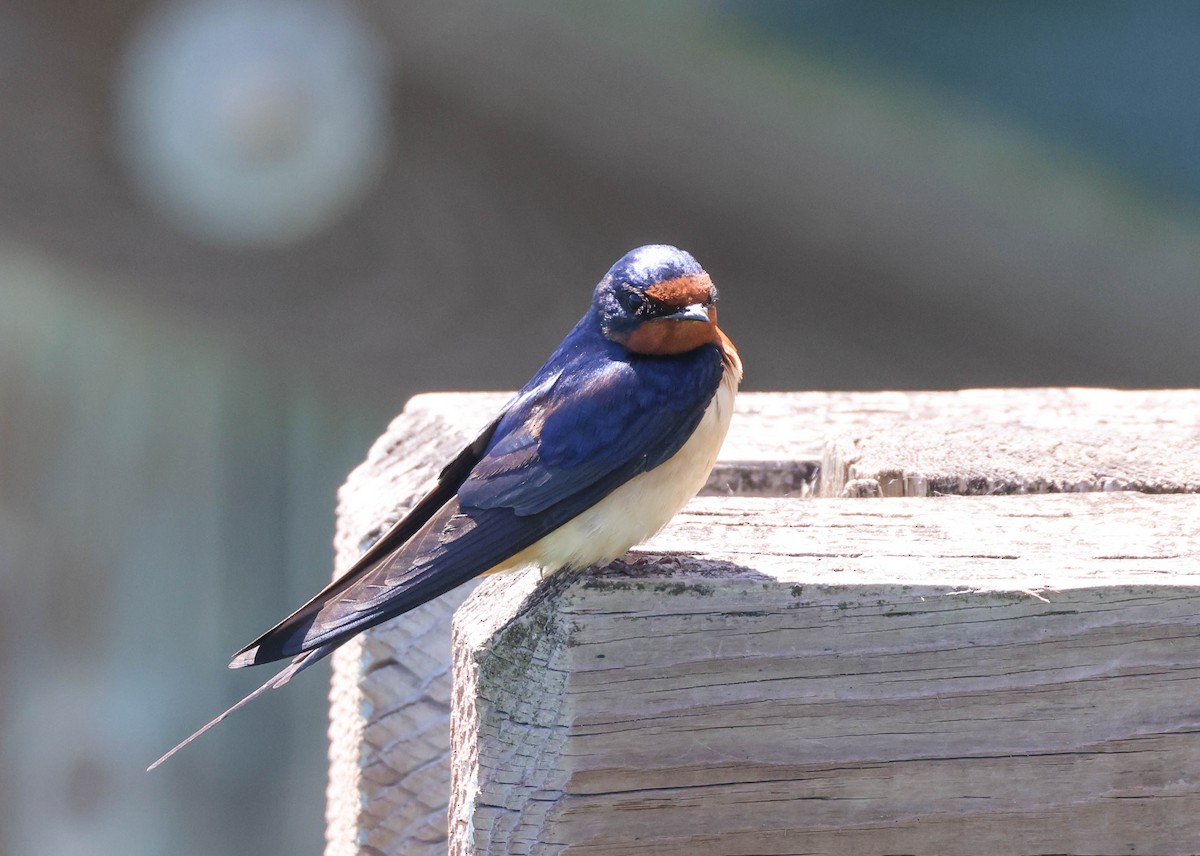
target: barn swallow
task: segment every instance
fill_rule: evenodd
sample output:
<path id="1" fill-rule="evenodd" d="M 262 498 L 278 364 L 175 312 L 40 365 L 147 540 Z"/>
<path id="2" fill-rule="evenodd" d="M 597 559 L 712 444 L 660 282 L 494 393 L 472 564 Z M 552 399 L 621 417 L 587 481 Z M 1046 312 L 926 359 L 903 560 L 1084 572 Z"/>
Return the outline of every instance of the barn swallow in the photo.
<path id="1" fill-rule="evenodd" d="M 357 560 L 350 570 L 233 657 L 231 669 L 294 657 L 284 670 L 160 758 L 150 769 L 260 694 L 280 686 L 360 632 L 413 609 L 482 574 L 535 563 L 545 572 L 609 562 L 660 530 L 706 482 L 728 428 L 742 369 L 737 350 L 717 325 L 717 292 L 709 276 L 691 255 L 670 245 L 647 245 L 630 252 L 613 265 L 594 290 L 590 308 L 535 375 L 473 441 L 442 469 L 433 488 Z"/>

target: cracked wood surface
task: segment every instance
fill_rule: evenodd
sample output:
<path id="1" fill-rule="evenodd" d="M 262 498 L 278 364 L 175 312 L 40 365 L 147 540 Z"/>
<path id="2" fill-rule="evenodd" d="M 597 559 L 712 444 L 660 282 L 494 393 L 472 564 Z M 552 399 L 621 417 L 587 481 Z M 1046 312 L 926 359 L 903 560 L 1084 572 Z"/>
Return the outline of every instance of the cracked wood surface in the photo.
<path id="1" fill-rule="evenodd" d="M 455 616 L 455 787 L 451 809 L 451 854 L 918 853 L 1195 853 L 1200 830 L 1200 495 L 1097 494 L 794 502 L 755 498 L 699 498 L 635 560 L 544 582 L 531 570 L 512 581 L 486 580 Z"/>
<path id="2" fill-rule="evenodd" d="M 1195 564 L 1196 497 L 1099 493 L 1077 496 L 815 501 L 810 497 L 1080 490 L 1194 491 L 1200 488 L 1200 393 L 1055 389 L 909 393 L 793 393 L 741 395 L 729 439 L 705 492 L 653 544 L 654 549 L 683 554 L 607 569 L 587 592 L 596 604 L 616 596 L 618 582 L 640 604 L 693 600 L 703 614 L 734 593 L 750 602 L 784 596 L 791 609 L 758 607 L 716 611 L 720 621 L 755 621 L 758 612 L 779 616 L 816 615 L 823 630 L 847 627 L 851 616 L 884 622 L 900 646 L 914 644 L 913 615 L 939 616 L 932 626 L 942 635 L 960 630 L 959 613 L 918 604 L 993 598 L 1000 627 L 1024 627 L 1031 636 L 1012 650 L 1041 650 L 1035 643 L 1067 628 L 1063 614 L 1101 614 L 1061 602 L 1115 584 L 1189 588 Z M 472 588 L 468 586 L 360 637 L 335 654 L 331 709 L 327 856 L 355 853 L 445 853 L 447 848 L 446 804 L 450 788 L 450 616 Z M 685 795 L 663 792 L 654 806 L 613 786 L 622 829 L 689 805 L 706 821 L 694 827 L 689 847 L 725 852 L 725 834 L 738 831 L 740 852 L 801 852 L 796 825 L 827 798 L 795 790 L 800 782 L 877 787 L 899 795 L 906 790 L 897 760 L 871 762 L 845 781 L 788 757 L 783 740 L 772 763 L 803 772 L 723 783 L 698 772 L 697 784 L 668 784 L 681 769 L 737 769 L 739 754 L 659 770 L 661 788 L 685 787 Z M 574 756 L 536 746 L 540 764 L 572 769 L 561 797 L 552 769 L 542 790 L 473 802 L 498 782 L 473 762 L 466 722 L 482 723 L 507 707 L 466 690 L 481 666 L 461 643 L 453 654 L 465 682 L 453 698 L 461 751 L 455 774 L 454 852 L 557 852 L 572 829 L 598 836 L 596 775 L 618 785 L 620 767 L 584 773 Z M 338 520 L 338 569 L 342 569 L 419 496 L 443 462 L 481 427 L 508 396 L 490 393 L 425 395 L 411 401 L 342 489 Z M 521 573 L 486 583 L 488 596 L 472 603 L 480 626 L 518 614 L 537 577 Z M 564 679 L 555 696 L 542 686 L 518 689 L 523 710 L 575 728 L 578 701 Z M 818 675 L 764 678 L 763 688 L 824 685 L 819 711 L 831 711 L 844 691 Z M 962 817 L 912 809 L 931 837 L 951 848 Z M 714 634 L 706 621 L 703 635 L 689 629 L 691 640 L 724 639 L 718 658 L 746 650 L 746 638 L 774 633 Z M 578 574 L 548 583 L 533 613 L 552 603 L 567 583 L 576 599 L 586 580 Z M 833 833 L 819 823 L 806 827 L 810 852 L 869 852 L 832 849 Z M 640 832 L 628 852 L 671 852 L 679 840 L 656 833 L 654 851 Z M 742 820 L 719 827 L 709 800 L 740 806 Z M 905 771 L 947 770 L 939 756 L 908 761 Z M 774 802 L 797 823 L 771 826 L 761 814 Z M 514 827 L 491 819 L 487 837 L 476 824 L 498 805 L 496 817 L 523 817 Z M 973 834 L 1005 823 L 984 811 L 969 827 Z M 540 663 L 576 650 L 568 645 L 519 662 Z M 905 585 L 928 587 L 935 597 L 911 602 Z M 818 733 L 800 743 L 838 745 L 834 735 Z M 1138 624 L 1124 606 L 1114 627 Z M 639 645 L 648 654 L 660 649 L 658 634 Z M 1097 771 L 1105 752 L 1080 755 Z M 1071 429 L 1052 442 L 1055 418 Z M 943 656 L 914 646 L 915 658 Z M 775 794 L 758 804 L 756 786 Z M 505 838 L 509 829 L 523 829 L 524 838 Z M 478 849 L 463 849 L 471 830 Z M 528 668 L 510 676 L 533 680 Z M 1092 543 L 1091 552 L 1064 548 Z M 953 776 L 984 768 L 967 765 Z"/>

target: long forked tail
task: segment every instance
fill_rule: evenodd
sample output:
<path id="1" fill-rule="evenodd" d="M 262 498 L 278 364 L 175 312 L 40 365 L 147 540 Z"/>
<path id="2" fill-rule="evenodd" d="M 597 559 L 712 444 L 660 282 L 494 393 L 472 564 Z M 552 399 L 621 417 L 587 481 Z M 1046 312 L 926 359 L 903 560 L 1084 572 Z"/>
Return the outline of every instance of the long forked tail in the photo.
<path id="1" fill-rule="evenodd" d="M 290 664 L 259 687 L 213 719 L 160 757 L 147 768 L 147 772 L 154 770 L 182 749 L 229 716 L 266 692 L 283 686 L 294 676 L 331 653 L 339 645 L 330 644 L 309 651 L 296 657 Z"/>

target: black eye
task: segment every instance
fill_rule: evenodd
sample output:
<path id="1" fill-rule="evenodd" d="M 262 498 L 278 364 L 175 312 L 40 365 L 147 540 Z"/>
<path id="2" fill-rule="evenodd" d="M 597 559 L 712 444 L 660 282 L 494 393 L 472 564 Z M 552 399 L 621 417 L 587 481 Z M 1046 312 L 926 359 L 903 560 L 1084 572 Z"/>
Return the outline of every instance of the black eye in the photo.
<path id="1" fill-rule="evenodd" d="M 618 301 L 625 310 L 631 314 L 636 314 L 645 304 L 645 297 L 639 292 L 630 288 L 624 288 L 618 292 L 617 297 Z"/>

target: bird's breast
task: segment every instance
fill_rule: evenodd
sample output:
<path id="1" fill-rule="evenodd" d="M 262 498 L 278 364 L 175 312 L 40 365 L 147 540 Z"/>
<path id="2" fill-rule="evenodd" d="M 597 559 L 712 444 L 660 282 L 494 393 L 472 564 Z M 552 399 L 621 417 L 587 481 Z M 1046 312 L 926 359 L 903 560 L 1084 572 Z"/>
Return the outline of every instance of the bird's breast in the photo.
<path id="1" fill-rule="evenodd" d="M 567 566 L 580 567 L 607 562 L 622 555 L 631 547 L 657 533 L 706 483 L 728 430 L 740 373 L 727 366 L 719 386 L 696 429 L 675 455 L 656 467 L 631 479 L 593 506 L 543 538 L 521 554 L 522 563 L 537 563 L 548 570 Z"/>

